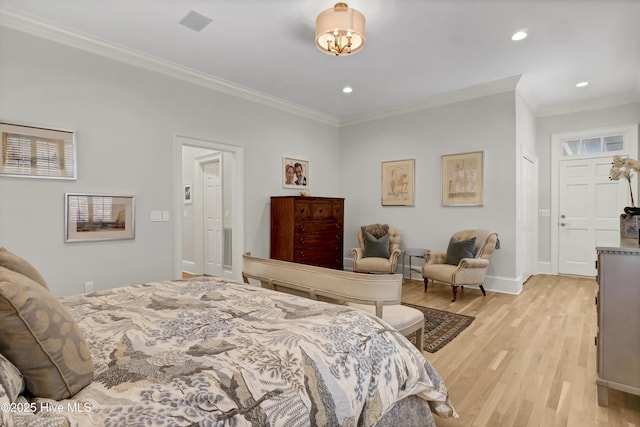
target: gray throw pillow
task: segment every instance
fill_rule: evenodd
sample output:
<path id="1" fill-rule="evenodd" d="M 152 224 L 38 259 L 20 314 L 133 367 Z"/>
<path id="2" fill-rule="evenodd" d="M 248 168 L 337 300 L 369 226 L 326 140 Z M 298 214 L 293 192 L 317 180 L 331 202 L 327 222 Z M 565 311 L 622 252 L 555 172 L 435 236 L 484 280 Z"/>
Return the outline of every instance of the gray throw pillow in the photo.
<path id="1" fill-rule="evenodd" d="M 389 258 L 389 241 L 390 235 L 386 234 L 379 238 L 374 237 L 374 236 L 367 232 L 365 232 L 365 248 L 364 252 L 363 257 L 374 257 Z"/>
<path id="2" fill-rule="evenodd" d="M 475 247 L 476 237 L 464 240 L 458 240 L 452 237 L 450 240 L 449 245 L 447 251 L 445 263 L 452 265 L 458 265 L 461 259 L 466 258 L 474 258 L 475 254 Z"/>

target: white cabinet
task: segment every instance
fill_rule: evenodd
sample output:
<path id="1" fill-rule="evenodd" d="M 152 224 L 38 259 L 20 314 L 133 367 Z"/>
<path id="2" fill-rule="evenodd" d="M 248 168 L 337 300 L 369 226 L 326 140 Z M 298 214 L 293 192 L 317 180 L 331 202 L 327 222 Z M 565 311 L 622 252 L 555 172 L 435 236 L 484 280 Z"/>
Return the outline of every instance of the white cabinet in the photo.
<path id="1" fill-rule="evenodd" d="M 636 239 L 622 239 L 620 247 L 597 247 L 598 265 L 597 279 L 599 288 L 596 300 L 598 315 L 598 330 L 596 339 L 598 360 L 597 365 L 598 372 L 596 381 L 597 385 L 598 405 L 607 406 L 607 396 L 609 388 L 640 395 L 640 247 Z"/>

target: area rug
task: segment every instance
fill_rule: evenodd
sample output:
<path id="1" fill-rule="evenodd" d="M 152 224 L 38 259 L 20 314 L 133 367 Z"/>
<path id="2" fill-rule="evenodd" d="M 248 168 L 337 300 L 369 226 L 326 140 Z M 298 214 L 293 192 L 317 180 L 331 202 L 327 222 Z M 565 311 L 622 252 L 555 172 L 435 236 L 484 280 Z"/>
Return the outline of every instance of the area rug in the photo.
<path id="1" fill-rule="evenodd" d="M 471 324 L 475 317 L 411 304 L 402 302 L 402 304 L 419 310 L 423 312 L 425 316 L 425 326 L 423 344 L 424 350 L 433 354 L 451 341 L 467 327 Z M 415 343 L 415 336 L 410 336 L 409 340 Z"/>

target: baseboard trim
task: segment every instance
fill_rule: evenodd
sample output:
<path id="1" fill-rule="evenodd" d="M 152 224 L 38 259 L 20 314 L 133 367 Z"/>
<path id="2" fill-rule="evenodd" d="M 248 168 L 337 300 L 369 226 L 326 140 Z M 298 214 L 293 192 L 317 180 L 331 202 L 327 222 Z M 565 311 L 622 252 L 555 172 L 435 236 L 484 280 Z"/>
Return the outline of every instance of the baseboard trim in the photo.
<path id="1" fill-rule="evenodd" d="M 511 278 L 495 276 L 486 276 L 484 286 L 485 290 L 488 291 L 509 294 L 514 295 L 518 295 L 522 292 L 523 288 L 523 282 L 522 278 Z"/>
<path id="2" fill-rule="evenodd" d="M 537 274 L 552 274 L 551 269 L 551 263 L 549 262 L 543 262 L 539 261 L 537 264 Z"/>
<path id="3" fill-rule="evenodd" d="M 182 260 L 182 271 L 191 274 L 195 274 L 195 262 L 192 261 Z"/>
<path id="4" fill-rule="evenodd" d="M 518 295 L 522 292 L 524 279 L 522 277 L 512 278 L 497 276 L 493 276 L 487 275 L 485 279 L 484 287 L 486 291 L 502 293 L 514 295 Z M 353 267 L 352 258 L 343 258 L 343 270 L 353 271 Z M 408 271 L 408 263 L 406 270 L 402 264 L 399 264 L 399 272 Z M 414 280 L 420 280 L 417 273 L 414 272 L 413 277 Z"/>

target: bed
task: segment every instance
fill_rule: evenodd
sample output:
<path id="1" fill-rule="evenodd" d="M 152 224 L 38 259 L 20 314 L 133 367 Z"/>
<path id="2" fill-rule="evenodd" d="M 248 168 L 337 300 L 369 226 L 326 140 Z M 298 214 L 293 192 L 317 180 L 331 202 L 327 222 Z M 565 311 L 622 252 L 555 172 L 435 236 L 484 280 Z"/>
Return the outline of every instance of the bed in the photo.
<path id="1" fill-rule="evenodd" d="M 87 358 L 80 345 L 61 344 L 81 362 L 68 363 L 70 373 L 81 377 L 79 390 L 70 389 L 66 381 L 62 396 L 34 397 L 31 393 L 40 377 L 20 366 L 22 357 L 10 356 L 16 345 L 0 337 L 0 421 L 8 426 L 140 426 L 144 425 L 207 426 L 392 426 L 402 420 L 403 426 L 436 426 L 432 414 L 444 417 L 457 416 L 450 402 L 445 384 L 424 356 L 405 338 L 378 319 L 352 308 L 313 300 L 215 277 L 200 277 L 193 279 L 136 284 L 94 293 L 55 299 L 75 323 L 60 328 L 76 328 L 90 352 L 91 378 L 79 368 Z M 17 281 L 15 274 L 0 266 L 0 321 L 5 329 L 10 309 L 3 301 L 14 307 L 38 303 L 50 291 L 29 279 Z"/>

